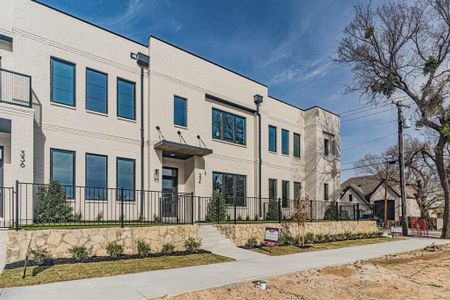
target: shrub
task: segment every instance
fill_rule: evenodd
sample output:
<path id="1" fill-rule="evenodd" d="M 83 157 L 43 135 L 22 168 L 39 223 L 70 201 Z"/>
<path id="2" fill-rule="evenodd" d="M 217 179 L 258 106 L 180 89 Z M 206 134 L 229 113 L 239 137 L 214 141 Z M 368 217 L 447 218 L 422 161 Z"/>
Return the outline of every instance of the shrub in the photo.
<path id="1" fill-rule="evenodd" d="M 345 241 L 346 240 L 350 240 L 354 239 L 352 232 L 348 231 L 347 231 L 343 233 Z"/>
<path id="2" fill-rule="evenodd" d="M 143 214 L 141 213 L 139 216 L 138 221 L 140 222 L 144 222 L 145 220 L 145 218 Z"/>
<path id="3" fill-rule="evenodd" d="M 159 223 L 161 222 L 161 217 L 155 214 L 153 218 L 154 218 L 154 222 Z"/>
<path id="4" fill-rule="evenodd" d="M 225 199 L 218 191 L 214 191 L 211 198 L 209 202 L 208 201 L 207 210 L 206 221 L 209 222 L 214 222 L 218 220 L 221 221 L 225 220 L 226 216 L 226 206 Z"/>
<path id="5" fill-rule="evenodd" d="M 32 258 L 38 265 L 42 265 L 49 264 L 52 262 L 52 258 L 48 251 L 48 250 L 38 247 L 35 249 L 30 249 L 29 253 Z"/>
<path id="6" fill-rule="evenodd" d="M 333 201 L 330 202 L 324 214 L 324 220 L 337 220 L 338 216 L 338 213 L 337 202 L 333 200 Z"/>
<path id="7" fill-rule="evenodd" d="M 342 241 L 346 240 L 346 238 L 344 234 L 342 233 L 338 233 L 340 234 L 332 235 L 334 237 L 333 240 L 336 241 Z"/>
<path id="8" fill-rule="evenodd" d="M 144 257 L 145 257 L 151 254 L 151 247 L 149 243 L 147 243 L 143 240 L 138 240 L 137 243 L 137 251 L 139 256 Z"/>
<path id="9" fill-rule="evenodd" d="M 111 242 L 109 242 L 106 247 L 107 254 L 112 257 L 118 257 L 123 255 L 124 251 L 124 246 L 120 244 L 119 244 L 115 241 Z"/>
<path id="10" fill-rule="evenodd" d="M 255 214 L 254 220 L 259 220 L 259 215 L 257 214 Z"/>
<path id="11" fill-rule="evenodd" d="M 242 221 L 242 217 L 240 215 L 237 217 L 237 221 Z"/>
<path id="12" fill-rule="evenodd" d="M 268 211 L 265 218 L 268 220 L 275 220 L 275 221 L 279 219 L 279 207 L 278 200 L 276 199 L 271 199 L 269 200 Z"/>
<path id="13" fill-rule="evenodd" d="M 195 238 L 191 237 L 189 237 L 185 242 L 185 247 L 186 251 L 191 252 L 195 252 L 199 250 L 201 250 L 200 249 L 202 242 L 201 240 L 196 240 Z"/>
<path id="14" fill-rule="evenodd" d="M 161 252 L 164 254 L 171 254 L 175 251 L 175 247 L 173 243 L 167 243 L 163 244 Z"/>
<path id="15" fill-rule="evenodd" d="M 51 180 L 48 185 L 39 187 L 37 194 L 36 216 L 36 222 L 41 223 L 62 223 L 67 222 L 73 219 L 73 209 L 66 202 L 67 198 L 64 190 L 58 181 Z"/>
<path id="16" fill-rule="evenodd" d="M 245 245 L 246 248 L 251 249 L 256 248 L 258 245 L 256 237 L 252 237 L 248 239 Z"/>
<path id="17" fill-rule="evenodd" d="M 315 237 L 314 233 L 310 232 L 306 232 L 308 233 L 305 233 L 305 243 L 309 244 L 314 242 L 315 238 Z"/>
<path id="18" fill-rule="evenodd" d="M 246 220 L 247 221 L 251 220 L 250 219 L 250 217 L 247 213 Z"/>
<path id="19" fill-rule="evenodd" d="M 79 213 L 75 213 L 73 216 L 75 222 L 76 221 L 78 222 L 82 220 L 82 214 L 81 212 L 77 212 Z"/>
<path id="20" fill-rule="evenodd" d="M 103 220 L 104 216 L 103 212 L 99 212 L 96 217 L 96 221 L 100 222 L 101 221 Z"/>
<path id="21" fill-rule="evenodd" d="M 82 261 L 87 259 L 90 255 L 91 249 L 89 249 L 84 246 L 74 246 L 70 248 L 69 251 L 72 257 L 73 258 L 77 261 Z"/>

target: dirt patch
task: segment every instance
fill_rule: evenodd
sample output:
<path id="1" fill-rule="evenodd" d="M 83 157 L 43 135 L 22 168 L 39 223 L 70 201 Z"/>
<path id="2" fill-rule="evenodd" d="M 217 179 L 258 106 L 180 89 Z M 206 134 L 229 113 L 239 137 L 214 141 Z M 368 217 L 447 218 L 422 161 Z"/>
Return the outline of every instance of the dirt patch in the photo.
<path id="1" fill-rule="evenodd" d="M 359 261 L 353 264 L 339 267 L 329 267 L 318 270 L 310 270 L 276 278 L 267 281 L 267 289 L 263 291 L 254 284 L 250 283 L 242 284 L 227 288 L 209 290 L 180 295 L 174 298 L 179 300 L 190 299 L 305 299 L 430 299 L 450 299 L 450 244 L 442 247 L 425 250 L 415 251 L 393 256 L 387 256 L 379 259 L 366 261 Z"/>

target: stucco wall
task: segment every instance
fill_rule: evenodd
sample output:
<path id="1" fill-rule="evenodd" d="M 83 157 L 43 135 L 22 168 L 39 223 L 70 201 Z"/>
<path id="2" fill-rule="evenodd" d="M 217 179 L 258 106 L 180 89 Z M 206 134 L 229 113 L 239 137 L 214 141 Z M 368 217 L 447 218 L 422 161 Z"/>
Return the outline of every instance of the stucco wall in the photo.
<path id="1" fill-rule="evenodd" d="M 198 238 L 198 225 L 179 225 L 175 226 L 158 226 L 146 227 L 124 228 L 70 229 L 64 230 L 8 231 L 8 239 L 6 247 L 6 263 L 23 260 L 25 256 L 31 238 L 31 248 L 35 249 L 41 247 L 48 250 L 52 257 L 71 257 L 68 250 L 73 246 L 79 246 L 83 245 L 88 248 L 92 248 L 92 255 L 102 256 L 107 255 L 105 248 L 109 242 L 116 241 L 124 246 L 125 254 L 133 254 L 137 253 L 136 242 L 142 239 L 151 245 L 152 252 L 159 252 L 165 243 L 174 243 L 175 249 L 181 251 L 185 250 L 184 245 L 185 240 L 190 237 Z"/>
<path id="2" fill-rule="evenodd" d="M 260 244 L 264 239 L 265 227 L 280 228 L 287 225 L 291 233 L 295 236 L 298 228 L 296 223 L 286 223 L 282 224 L 276 223 L 268 223 L 266 224 L 238 224 L 236 225 L 232 224 L 216 225 L 219 231 L 224 234 L 228 238 L 234 241 L 236 245 L 241 246 L 245 245 L 249 238 L 255 237 Z M 306 224 L 306 232 L 311 232 L 315 234 L 337 234 L 347 232 L 358 233 L 363 232 L 368 233 L 377 231 L 376 223 L 372 221 L 342 221 L 338 222 L 312 222 Z"/>

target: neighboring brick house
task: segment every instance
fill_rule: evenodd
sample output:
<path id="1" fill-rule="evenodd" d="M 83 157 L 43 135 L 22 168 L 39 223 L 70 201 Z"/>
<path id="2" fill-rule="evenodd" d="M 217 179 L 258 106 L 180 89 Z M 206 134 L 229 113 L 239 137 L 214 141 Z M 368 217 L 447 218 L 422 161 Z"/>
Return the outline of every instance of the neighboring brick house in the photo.
<path id="1" fill-rule="evenodd" d="M 384 220 L 384 208 L 385 186 L 384 181 L 379 175 L 371 175 L 369 176 L 362 176 L 349 178 L 341 184 L 341 192 L 340 201 L 358 203 L 360 208 L 361 214 L 371 215 L 372 214 L 381 220 Z M 401 214 L 401 204 L 400 189 L 399 185 L 393 182 L 388 182 L 388 191 L 387 195 L 388 203 L 388 221 L 399 221 Z M 420 211 L 415 200 L 413 190 L 409 187 L 407 187 L 407 209 L 409 217 L 420 217 Z"/>

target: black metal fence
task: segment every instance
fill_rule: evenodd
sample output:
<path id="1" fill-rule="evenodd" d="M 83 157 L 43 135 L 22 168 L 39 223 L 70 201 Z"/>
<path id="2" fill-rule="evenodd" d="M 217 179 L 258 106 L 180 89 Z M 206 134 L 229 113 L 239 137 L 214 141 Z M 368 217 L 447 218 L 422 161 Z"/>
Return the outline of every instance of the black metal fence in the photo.
<path id="1" fill-rule="evenodd" d="M 2 227 L 9 227 L 42 226 L 46 227 L 61 226 L 141 226 L 156 224 L 190 224 L 202 222 L 219 223 L 272 222 L 292 221 L 296 210 L 296 201 L 292 200 L 251 197 L 226 198 L 217 196 L 207 197 L 195 196 L 191 193 L 168 193 L 159 191 L 135 190 L 111 188 L 96 188 L 80 186 L 63 186 L 47 184 L 25 183 L 16 182 L 15 188 L 0 188 L 0 218 Z M 360 215 L 359 203 L 308 200 L 308 211 L 311 221 L 334 220 L 360 220 Z"/>
<path id="2" fill-rule="evenodd" d="M 32 81 L 31 76 L 8 70 L 0 68 L 0 102 L 3 102 L 15 105 L 23 106 L 27 107 L 31 107 L 32 99 Z"/>

